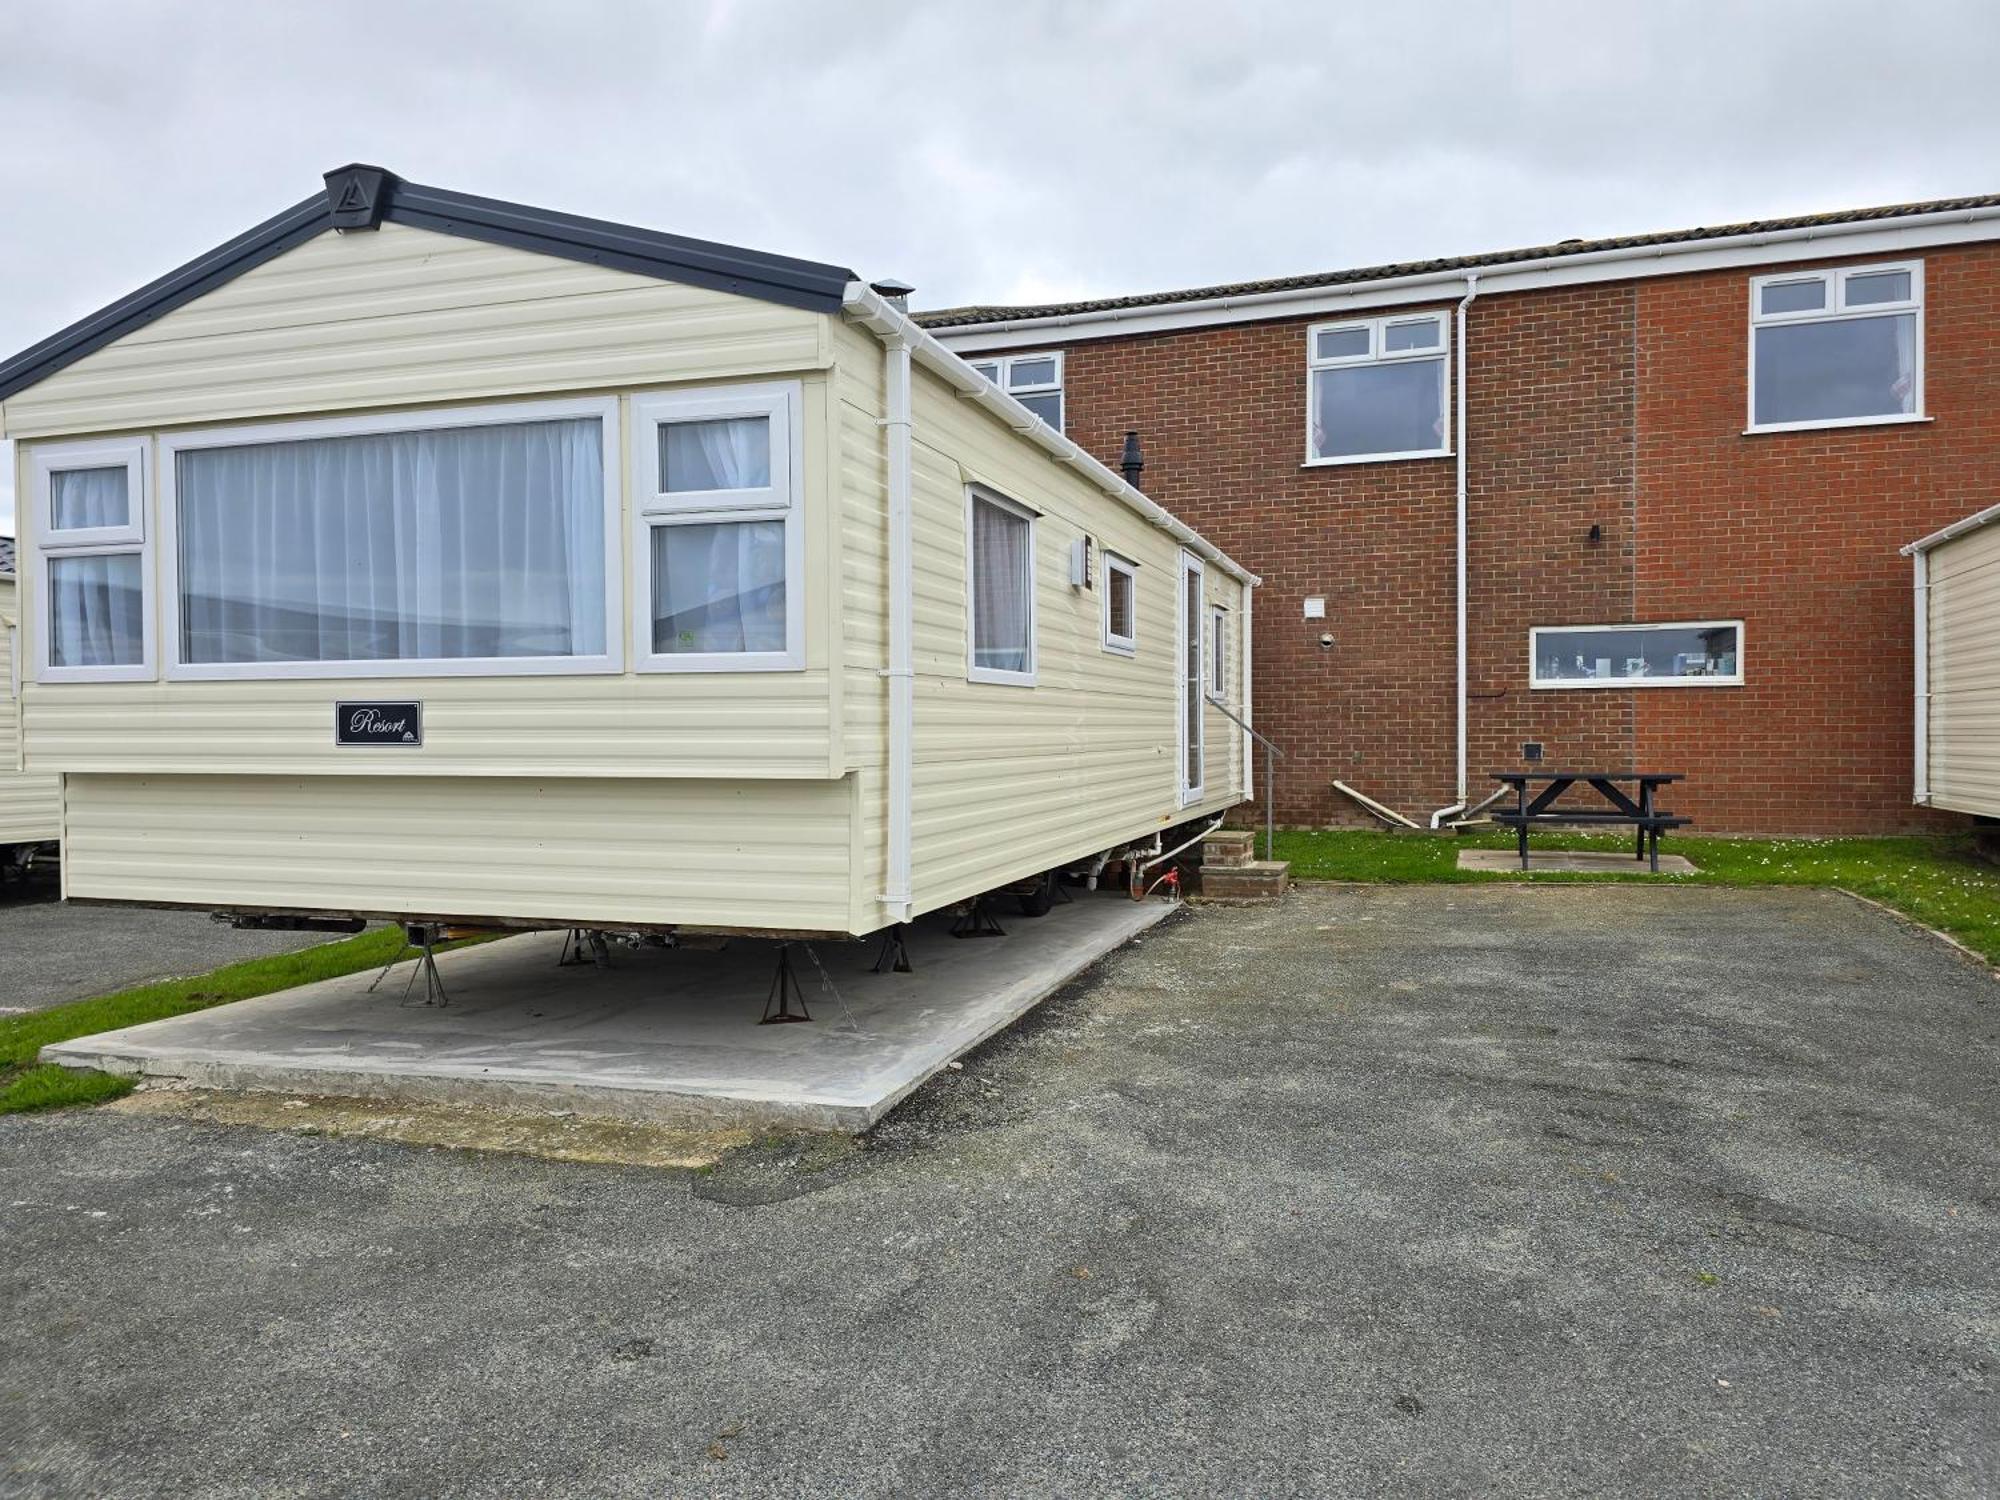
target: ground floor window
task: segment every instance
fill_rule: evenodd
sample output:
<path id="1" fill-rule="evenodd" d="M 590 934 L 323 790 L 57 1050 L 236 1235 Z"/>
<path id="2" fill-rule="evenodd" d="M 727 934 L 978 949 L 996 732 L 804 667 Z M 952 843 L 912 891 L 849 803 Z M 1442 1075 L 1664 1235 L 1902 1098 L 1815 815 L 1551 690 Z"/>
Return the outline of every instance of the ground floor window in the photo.
<path id="1" fill-rule="evenodd" d="M 1128 655 L 1136 654 L 1136 565 L 1124 558 L 1106 553 L 1104 560 L 1105 584 L 1103 634 L 1103 646 L 1108 651 Z"/>
<path id="2" fill-rule="evenodd" d="M 1030 685 L 1035 681 L 1034 622 L 1034 515 L 1029 510 L 992 492 L 976 488 L 968 492 L 968 547 L 970 650 L 968 674 L 972 681 Z"/>
<path id="3" fill-rule="evenodd" d="M 1531 630 L 1531 683 L 1537 688 L 1633 687 L 1638 686 L 1733 686 L 1742 684 L 1742 621 L 1705 622 L 1603 626 L 1539 627 Z"/>
<path id="4" fill-rule="evenodd" d="M 34 461 L 38 580 L 42 600 L 38 674 L 46 681 L 149 679 L 155 674 L 147 583 L 151 555 L 146 524 L 145 443 L 125 441 L 55 446 L 37 450 Z"/>

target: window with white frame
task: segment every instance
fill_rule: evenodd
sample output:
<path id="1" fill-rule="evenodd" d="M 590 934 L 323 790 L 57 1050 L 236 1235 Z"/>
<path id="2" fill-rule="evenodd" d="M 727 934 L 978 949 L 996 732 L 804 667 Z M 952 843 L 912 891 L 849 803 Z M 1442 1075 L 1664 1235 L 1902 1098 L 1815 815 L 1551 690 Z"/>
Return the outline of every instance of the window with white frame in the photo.
<path id="1" fill-rule="evenodd" d="M 1763 276 L 1751 280 L 1751 430 L 1873 423 L 1912 419 L 1922 414 L 1922 262 L 1911 262 Z"/>
<path id="2" fill-rule="evenodd" d="M 800 389 L 796 382 L 660 394 L 633 399 L 636 553 L 644 584 L 633 591 L 643 668 L 662 671 L 795 669 L 803 666 L 803 523 L 800 501 Z"/>
<path id="3" fill-rule="evenodd" d="M 1740 620 L 1606 626 L 1537 627 L 1530 630 L 1531 685 L 1536 688 L 1703 686 L 1740 686 L 1743 682 L 1742 644 L 1743 624 Z"/>
<path id="4" fill-rule="evenodd" d="M 594 400 L 506 405 L 177 434 L 162 439 L 162 495 L 175 607 L 168 675 L 184 678 L 501 674 L 614 670 L 619 658 L 614 577 L 616 493 L 615 402 Z"/>
<path id="5" fill-rule="evenodd" d="M 1000 387 L 1057 431 L 1064 430 L 1063 355 L 1059 350 L 996 357 L 976 358 L 969 361 L 974 370 Z"/>
<path id="6" fill-rule="evenodd" d="M 974 486 L 968 489 L 968 551 L 969 679 L 976 682 L 1030 685 L 1035 681 L 1034 619 L 1034 512 L 992 491 Z"/>
<path id="7" fill-rule="evenodd" d="M 1106 552 L 1104 556 L 1103 644 L 1105 650 L 1124 655 L 1136 655 L 1136 588 L 1137 566 L 1126 558 Z"/>
<path id="8" fill-rule="evenodd" d="M 37 674 L 45 681 L 150 679 L 154 674 L 153 633 L 146 580 L 151 572 L 145 510 L 144 443 L 125 442 L 63 445 L 36 449 L 32 465 L 36 514 L 36 582 L 41 602 Z"/>
<path id="9" fill-rule="evenodd" d="M 1208 636 L 1209 652 L 1208 695 L 1217 701 L 1225 700 L 1228 680 L 1227 624 L 1228 612 L 1225 606 L 1212 603 L 1209 607 L 1209 631 Z"/>
<path id="10" fill-rule="evenodd" d="M 1309 366 L 1308 463 L 1346 463 L 1444 455 L 1449 452 L 1447 392 L 1447 319 L 1444 313 L 1394 315 L 1312 326 L 1307 333 Z"/>

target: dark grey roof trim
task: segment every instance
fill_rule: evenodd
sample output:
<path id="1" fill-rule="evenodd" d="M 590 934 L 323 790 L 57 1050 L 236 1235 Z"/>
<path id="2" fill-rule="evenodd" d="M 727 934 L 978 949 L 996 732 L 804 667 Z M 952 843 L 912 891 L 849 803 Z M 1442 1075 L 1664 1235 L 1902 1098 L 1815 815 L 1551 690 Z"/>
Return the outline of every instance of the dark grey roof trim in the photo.
<path id="1" fill-rule="evenodd" d="M 1143 308 L 1168 308 L 1180 304 L 1445 273 L 1622 250 L 1697 244 L 1704 241 L 1860 223 L 1889 222 L 1915 216 L 2000 207 L 2000 195 L 1985 195 L 1592 240 L 1575 239 L 1553 244 L 1464 256 L 1388 264 L 1319 273 L 1074 302 L 1037 305 L 980 305 L 938 309 L 912 314 L 921 327 L 936 330 L 1029 319 L 1066 317 Z"/>
<path id="2" fill-rule="evenodd" d="M 859 278 L 849 269 L 407 183 L 386 173 L 388 201 L 380 216 L 405 225 L 744 296 L 816 312 L 839 313 L 847 283 Z M 17 393 L 79 359 L 332 227 L 329 199 L 324 191 L 0 364 L 0 401 Z"/>

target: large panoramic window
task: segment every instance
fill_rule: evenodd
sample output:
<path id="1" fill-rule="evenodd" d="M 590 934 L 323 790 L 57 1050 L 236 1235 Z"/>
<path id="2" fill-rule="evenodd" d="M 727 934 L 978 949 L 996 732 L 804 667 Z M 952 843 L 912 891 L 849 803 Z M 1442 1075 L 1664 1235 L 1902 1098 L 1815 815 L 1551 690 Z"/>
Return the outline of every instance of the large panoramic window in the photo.
<path id="1" fill-rule="evenodd" d="M 972 681 L 1029 685 L 1035 681 L 1033 569 L 1034 516 L 1030 510 L 989 491 L 975 488 L 968 491 L 968 535 L 970 654 L 967 673 Z"/>
<path id="2" fill-rule="evenodd" d="M 145 527 L 144 443 L 65 445 L 36 451 L 34 466 L 39 591 L 43 601 L 38 655 L 39 675 L 47 681 L 145 679 L 154 675 L 146 580 L 151 556 Z"/>
<path id="3" fill-rule="evenodd" d="M 1648 687 L 1673 686 L 1737 686 L 1743 683 L 1742 621 L 1604 626 L 1537 627 L 1530 631 L 1531 685 L 1536 688 Z"/>
<path id="4" fill-rule="evenodd" d="M 490 408 L 395 419 L 305 424 L 297 429 L 247 429 L 166 440 L 179 598 L 174 673 L 181 676 L 386 675 L 405 672 L 572 671 L 613 666 L 606 544 L 608 402 L 551 409 Z"/>
<path id="5" fill-rule="evenodd" d="M 1913 419 L 1922 413 L 1922 263 L 1913 262 L 1768 276 L 1752 279 L 1751 430 L 1878 423 Z"/>
<path id="6" fill-rule="evenodd" d="M 1343 463 L 1437 456 L 1449 452 L 1447 432 L 1446 315 L 1439 313 L 1391 316 L 1314 326 L 1308 330 L 1309 395 L 1307 463 Z"/>
<path id="7" fill-rule="evenodd" d="M 634 399 L 635 526 L 642 585 L 635 590 L 635 631 L 645 644 L 641 668 L 662 671 L 786 670 L 803 666 L 803 614 L 799 599 L 803 553 L 798 470 L 799 386 L 787 383 L 668 393 Z"/>
<path id="8" fill-rule="evenodd" d="M 974 358 L 969 361 L 974 370 L 1000 387 L 1058 432 L 1064 427 L 1063 356 L 1059 350 L 998 357 Z"/>

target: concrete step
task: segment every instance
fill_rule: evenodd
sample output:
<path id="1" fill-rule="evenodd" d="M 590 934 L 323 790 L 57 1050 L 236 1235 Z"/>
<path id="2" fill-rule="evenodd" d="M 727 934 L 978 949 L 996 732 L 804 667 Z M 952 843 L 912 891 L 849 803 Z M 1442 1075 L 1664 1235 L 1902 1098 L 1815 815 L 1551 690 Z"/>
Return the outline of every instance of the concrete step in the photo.
<path id="1" fill-rule="evenodd" d="M 1203 899 L 1233 901 L 1276 900 L 1287 889 L 1289 878 L 1289 862 L 1252 860 L 1240 865 L 1203 865 L 1200 878 L 1200 893 Z"/>
<path id="2" fill-rule="evenodd" d="M 1240 867 L 1248 865 L 1254 858 L 1256 834 L 1250 830 L 1219 830 L 1203 837 L 1201 848 L 1201 863 L 1205 869 L 1219 867 Z"/>

